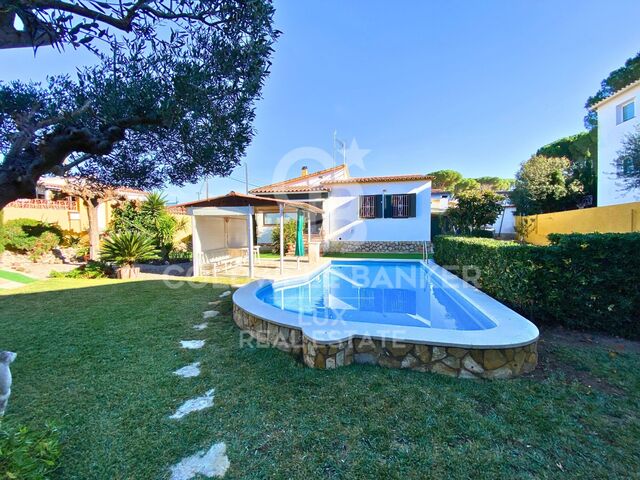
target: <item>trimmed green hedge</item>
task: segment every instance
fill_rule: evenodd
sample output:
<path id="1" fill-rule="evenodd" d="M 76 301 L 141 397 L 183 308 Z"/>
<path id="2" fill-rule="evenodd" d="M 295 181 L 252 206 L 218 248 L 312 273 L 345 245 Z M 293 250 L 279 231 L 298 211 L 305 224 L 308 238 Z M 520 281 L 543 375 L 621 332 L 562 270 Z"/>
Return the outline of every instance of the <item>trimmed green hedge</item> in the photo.
<path id="1" fill-rule="evenodd" d="M 434 258 L 437 263 L 459 275 L 461 266 L 476 267 L 479 274 L 478 285 L 482 290 L 536 322 L 562 325 L 577 329 L 598 331 L 640 339 L 640 233 L 623 234 L 588 234 L 550 235 L 551 246 L 537 246 L 488 239 L 441 236 L 434 239 Z"/>

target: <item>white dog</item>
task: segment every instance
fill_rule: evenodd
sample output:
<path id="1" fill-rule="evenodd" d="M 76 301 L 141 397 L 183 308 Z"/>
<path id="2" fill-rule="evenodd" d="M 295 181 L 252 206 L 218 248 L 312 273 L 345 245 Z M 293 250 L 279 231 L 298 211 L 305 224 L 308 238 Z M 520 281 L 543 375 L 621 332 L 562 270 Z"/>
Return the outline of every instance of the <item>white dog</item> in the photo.
<path id="1" fill-rule="evenodd" d="M 0 416 L 4 415 L 11 392 L 12 377 L 9 366 L 15 359 L 17 355 L 15 352 L 4 351 L 0 353 Z"/>

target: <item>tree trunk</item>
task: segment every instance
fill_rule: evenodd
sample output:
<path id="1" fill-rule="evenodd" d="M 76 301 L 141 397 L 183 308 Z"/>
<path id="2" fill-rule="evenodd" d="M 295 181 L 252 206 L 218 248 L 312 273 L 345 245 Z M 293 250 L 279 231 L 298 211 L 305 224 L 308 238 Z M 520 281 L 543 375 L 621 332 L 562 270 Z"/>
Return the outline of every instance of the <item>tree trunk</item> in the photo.
<path id="1" fill-rule="evenodd" d="M 98 199 L 95 198 L 91 199 L 82 199 L 87 207 L 88 217 L 88 229 L 90 244 L 90 251 L 89 258 L 94 261 L 99 259 L 99 251 L 100 243 L 99 232 L 98 209 L 100 203 Z"/>

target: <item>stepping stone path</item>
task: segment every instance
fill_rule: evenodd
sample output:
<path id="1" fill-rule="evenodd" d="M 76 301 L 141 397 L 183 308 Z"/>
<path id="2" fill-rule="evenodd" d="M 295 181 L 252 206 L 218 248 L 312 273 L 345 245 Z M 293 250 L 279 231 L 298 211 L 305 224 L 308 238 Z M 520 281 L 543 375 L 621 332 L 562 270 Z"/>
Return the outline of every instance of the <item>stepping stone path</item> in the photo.
<path id="1" fill-rule="evenodd" d="M 196 362 L 181 368 L 173 372 L 174 374 L 184 378 L 189 378 L 196 377 L 200 375 L 200 362 Z"/>
<path id="2" fill-rule="evenodd" d="M 223 477 L 230 465 L 226 452 L 226 445 L 222 443 L 216 443 L 211 446 L 208 451 L 202 450 L 191 456 L 185 458 L 171 468 L 171 480 L 189 480 L 198 475 L 209 477 Z M 168 418 L 173 419 L 180 419 L 191 413 L 213 407 L 215 389 L 210 389 L 205 395 L 187 400 Z M 195 362 L 173 372 L 174 374 L 184 378 L 190 378 L 199 376 L 201 372 L 200 367 L 200 362 Z M 201 349 L 205 344 L 205 340 L 180 340 L 181 349 Z M 214 318 L 220 313 L 216 310 L 203 311 L 203 319 Z M 208 321 L 199 324 L 193 325 L 193 329 L 200 331 L 205 330 L 208 326 Z M 220 294 L 218 298 L 225 298 L 231 294 L 231 289 Z M 220 304 L 221 300 L 207 302 L 213 306 Z"/>
<path id="3" fill-rule="evenodd" d="M 168 418 L 175 419 L 180 419 L 189 414 L 193 412 L 203 410 L 209 408 L 213 405 L 214 395 L 215 389 L 211 389 L 204 394 L 206 395 L 187 400 L 187 401 L 182 404 L 174 414 Z"/>
<path id="4" fill-rule="evenodd" d="M 191 456 L 185 458 L 171 468 L 171 480 L 189 480 L 199 474 L 208 477 L 223 477 L 230 465 L 229 460 L 226 454 L 226 445 L 223 443 L 216 443 L 207 451 L 202 450 Z"/>
<path id="5" fill-rule="evenodd" d="M 180 340 L 181 348 L 188 349 L 198 349 L 202 348 L 205 344 L 205 340 L 190 340 L 184 341 L 185 340 L 181 341 Z"/>

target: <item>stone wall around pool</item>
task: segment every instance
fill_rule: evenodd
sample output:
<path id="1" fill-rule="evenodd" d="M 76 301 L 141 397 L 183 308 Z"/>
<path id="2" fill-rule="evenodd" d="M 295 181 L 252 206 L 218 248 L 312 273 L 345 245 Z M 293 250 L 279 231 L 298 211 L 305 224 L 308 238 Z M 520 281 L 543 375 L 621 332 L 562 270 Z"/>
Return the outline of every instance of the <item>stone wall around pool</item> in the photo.
<path id="1" fill-rule="evenodd" d="M 424 247 L 424 242 L 414 241 L 337 241 L 331 240 L 325 247 L 326 251 L 334 253 L 423 253 Z"/>
<path id="2" fill-rule="evenodd" d="M 330 369 L 353 364 L 367 364 L 393 368 L 401 368 L 424 372 L 433 372 L 455 377 L 464 378 L 507 379 L 533 371 L 537 364 L 537 341 L 524 346 L 496 349 L 480 349 L 440 346 L 367 338 L 354 338 L 343 342 L 328 344 L 320 344 L 307 337 L 299 329 L 281 326 L 250 314 L 234 304 L 233 317 L 237 326 L 258 342 L 290 353 L 302 360 L 304 364 L 311 368 Z"/>

